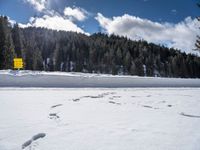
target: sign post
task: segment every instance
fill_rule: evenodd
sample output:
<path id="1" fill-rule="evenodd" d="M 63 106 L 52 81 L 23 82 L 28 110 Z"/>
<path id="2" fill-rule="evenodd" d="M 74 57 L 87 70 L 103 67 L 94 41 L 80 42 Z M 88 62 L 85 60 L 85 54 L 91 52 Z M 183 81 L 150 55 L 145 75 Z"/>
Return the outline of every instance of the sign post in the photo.
<path id="1" fill-rule="evenodd" d="M 14 69 L 18 69 L 18 70 L 23 68 L 23 59 L 21 58 L 14 58 Z"/>

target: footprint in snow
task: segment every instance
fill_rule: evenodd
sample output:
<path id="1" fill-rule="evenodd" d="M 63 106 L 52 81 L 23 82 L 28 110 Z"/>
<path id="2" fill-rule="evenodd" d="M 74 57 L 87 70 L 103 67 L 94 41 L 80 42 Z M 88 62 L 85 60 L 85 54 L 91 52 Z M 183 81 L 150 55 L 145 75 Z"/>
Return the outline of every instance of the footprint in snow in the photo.
<path id="1" fill-rule="evenodd" d="M 142 105 L 143 107 L 153 109 L 160 109 L 158 108 L 146 105 Z"/>
<path id="2" fill-rule="evenodd" d="M 118 99 L 122 97 L 120 96 L 113 96 L 108 99 L 114 100 L 112 99 Z"/>
<path id="3" fill-rule="evenodd" d="M 107 93 L 103 93 L 95 96 L 88 96 L 90 95 L 86 96 L 83 96 L 77 99 L 79 99 L 79 100 L 83 98 L 90 98 L 94 99 L 103 98 L 106 96 L 116 94 L 115 92 L 105 92 Z"/>
<path id="4" fill-rule="evenodd" d="M 109 103 L 119 105 L 121 105 L 121 103 L 118 103 L 113 101 L 109 101 Z"/>
<path id="5" fill-rule="evenodd" d="M 199 115 L 195 115 L 187 114 L 182 112 L 182 113 L 179 114 L 186 117 L 196 118 L 200 118 L 200 116 Z"/>
<path id="6" fill-rule="evenodd" d="M 56 119 L 61 118 L 56 114 L 58 113 L 50 113 L 49 116 L 50 119 Z"/>
<path id="7" fill-rule="evenodd" d="M 78 99 L 73 99 L 74 102 L 76 102 L 80 101 L 80 98 L 76 98 Z"/>
<path id="8" fill-rule="evenodd" d="M 30 147 L 31 150 L 32 148 L 31 147 L 35 141 L 36 141 L 41 138 L 43 138 L 47 135 L 44 133 L 39 133 L 35 135 L 30 139 L 26 141 L 26 142 L 22 144 L 22 149 L 25 149 L 26 147 Z M 35 144 L 35 146 L 36 146 L 36 145 Z"/>
<path id="9" fill-rule="evenodd" d="M 51 106 L 51 108 L 55 108 L 63 105 L 64 104 L 59 104 Z"/>

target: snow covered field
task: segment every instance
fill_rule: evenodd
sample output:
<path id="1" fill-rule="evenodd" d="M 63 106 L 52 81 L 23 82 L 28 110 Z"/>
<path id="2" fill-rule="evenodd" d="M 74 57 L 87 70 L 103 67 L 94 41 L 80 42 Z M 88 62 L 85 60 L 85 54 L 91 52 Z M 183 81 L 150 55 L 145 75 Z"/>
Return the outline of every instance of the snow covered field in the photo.
<path id="1" fill-rule="evenodd" d="M 72 88 L 77 87 L 81 88 L 86 87 L 97 87 L 109 88 L 142 87 L 200 87 L 200 79 L 191 79 L 171 78 L 146 77 L 130 76 L 119 76 L 96 74 L 80 73 L 76 73 L 70 72 L 72 73 L 60 72 L 46 72 L 30 71 L 24 70 L 17 72 L 18 71 L 6 70 L 1 70 L 0 73 L 0 87 L 48 87 L 55 88 Z"/>
<path id="2" fill-rule="evenodd" d="M 200 150 L 200 99 L 199 97 L 200 88 L 120 88 L 116 89 L 88 88 L 48 89 L 42 88 L 0 88 L 0 150 L 21 150 L 22 148 L 26 150 Z"/>

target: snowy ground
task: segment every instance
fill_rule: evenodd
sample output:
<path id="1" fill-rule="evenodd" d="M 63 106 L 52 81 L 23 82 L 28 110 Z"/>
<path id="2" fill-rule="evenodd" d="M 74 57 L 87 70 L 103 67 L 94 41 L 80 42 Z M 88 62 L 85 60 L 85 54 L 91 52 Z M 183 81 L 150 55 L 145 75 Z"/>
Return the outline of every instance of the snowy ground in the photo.
<path id="1" fill-rule="evenodd" d="M 200 99 L 199 97 L 200 88 L 137 88 L 101 89 L 83 88 L 69 89 L 19 88 L 0 88 L 0 150 L 20 150 L 23 148 L 26 150 L 200 150 Z"/>
<path id="2" fill-rule="evenodd" d="M 23 70 L 18 72 L 19 71 L 5 70 L 0 70 L 0 87 L 35 87 L 68 88 L 73 88 L 77 87 L 81 88 L 88 87 L 98 87 L 109 88 L 142 87 L 200 87 L 200 79 L 191 79 L 171 78 L 146 77 L 130 76 L 120 76 L 104 75 L 96 74 L 80 73 L 48 72 L 43 72 Z"/>

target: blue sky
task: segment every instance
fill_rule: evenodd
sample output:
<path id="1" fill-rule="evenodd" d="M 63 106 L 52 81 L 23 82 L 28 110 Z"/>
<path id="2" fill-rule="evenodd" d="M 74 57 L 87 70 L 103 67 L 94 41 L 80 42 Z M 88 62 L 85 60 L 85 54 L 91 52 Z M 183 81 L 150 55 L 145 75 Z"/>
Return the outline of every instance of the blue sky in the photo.
<path id="1" fill-rule="evenodd" d="M 38 26 L 61 30 L 81 32 L 82 33 L 91 34 L 95 32 L 103 31 L 109 34 L 117 34 L 129 37 L 134 40 L 137 39 L 144 39 L 150 42 L 165 44 L 167 44 L 171 46 L 186 51 L 190 51 L 187 49 L 192 49 L 192 44 L 194 44 L 195 35 L 197 24 L 194 19 L 200 14 L 200 8 L 198 8 L 196 4 L 199 0 L 0 0 L 0 14 L 9 16 L 11 20 L 13 20 L 21 24 L 22 27 L 33 26 L 39 27 Z M 182 34 L 182 36 L 187 36 L 187 38 L 191 36 L 191 42 L 187 48 L 180 44 L 184 40 L 178 40 L 181 36 L 174 38 L 172 33 L 169 32 L 177 32 L 177 34 Z M 163 33 L 164 37 L 160 37 L 158 32 Z M 55 25 L 56 21 L 59 25 Z"/>

